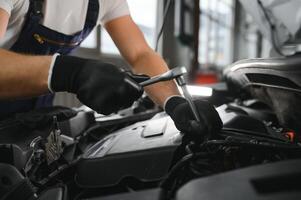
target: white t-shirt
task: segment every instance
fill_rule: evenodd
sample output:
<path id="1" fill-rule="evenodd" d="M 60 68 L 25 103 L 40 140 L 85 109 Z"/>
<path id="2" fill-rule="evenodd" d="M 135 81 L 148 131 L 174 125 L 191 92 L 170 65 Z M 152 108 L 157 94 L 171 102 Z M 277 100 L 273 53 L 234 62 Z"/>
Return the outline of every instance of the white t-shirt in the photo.
<path id="1" fill-rule="evenodd" d="M 42 24 L 47 27 L 58 32 L 68 35 L 71 35 L 83 29 L 85 22 L 88 6 L 89 0 L 45 0 L 43 11 L 44 17 L 41 23 Z M 0 8 L 4 9 L 10 16 L 7 30 L 4 38 L 0 40 L 0 48 L 8 49 L 14 44 L 18 37 L 23 26 L 28 10 L 29 4 L 29 0 L 0 0 Z M 129 10 L 128 5 L 126 0 L 99 0 L 99 9 L 98 24 L 102 25 L 111 20 L 122 16 L 129 15 Z"/>

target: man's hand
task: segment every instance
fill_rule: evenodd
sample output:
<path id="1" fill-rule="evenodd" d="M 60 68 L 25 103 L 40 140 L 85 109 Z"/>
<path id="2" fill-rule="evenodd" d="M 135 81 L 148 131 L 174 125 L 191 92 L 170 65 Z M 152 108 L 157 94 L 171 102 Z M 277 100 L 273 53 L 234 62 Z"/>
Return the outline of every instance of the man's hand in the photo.
<path id="1" fill-rule="evenodd" d="M 111 64 L 102 62 L 97 60 L 91 60 L 68 56 L 58 56 L 55 60 L 53 67 L 50 85 L 50 89 L 55 92 L 64 91 L 75 93 L 80 101 L 94 110 L 103 114 L 109 114 L 123 108 L 129 107 L 136 100 L 142 95 L 142 91 L 137 90 L 136 88 L 124 81 L 127 75 L 125 72 L 123 72 L 117 67 Z"/>
<path id="2" fill-rule="evenodd" d="M 178 130 L 188 135 L 189 138 L 200 140 L 212 135 L 218 132 L 222 127 L 222 122 L 217 112 L 213 106 L 209 102 L 199 99 L 194 100 L 194 104 L 195 104 L 199 114 L 201 121 L 199 122 L 196 121 L 187 100 L 182 97 L 178 96 L 174 96 L 167 100 L 165 104 L 165 110 L 171 117 L 173 119 Z"/>

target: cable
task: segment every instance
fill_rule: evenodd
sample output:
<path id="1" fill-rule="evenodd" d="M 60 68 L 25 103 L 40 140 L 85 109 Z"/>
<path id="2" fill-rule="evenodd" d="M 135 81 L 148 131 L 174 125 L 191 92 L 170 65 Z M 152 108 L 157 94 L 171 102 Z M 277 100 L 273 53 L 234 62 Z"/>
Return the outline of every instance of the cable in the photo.
<path id="1" fill-rule="evenodd" d="M 188 163 L 190 162 L 190 160 L 194 158 L 194 156 L 193 154 L 189 154 L 185 156 L 182 159 L 174 165 L 167 175 L 165 179 L 161 182 L 160 186 L 165 189 L 168 188 L 168 187 L 173 180 L 176 176 L 179 170 L 180 169 Z"/>
<path id="2" fill-rule="evenodd" d="M 159 41 L 162 35 L 166 22 L 166 18 L 169 10 L 170 10 L 171 4 L 173 1 L 174 0 L 168 0 L 166 4 L 166 5 L 163 16 L 163 21 L 158 34 L 157 36 L 155 50 L 157 53 L 158 49 Z"/>
<path id="3" fill-rule="evenodd" d="M 277 31 L 275 26 L 272 22 L 269 16 L 268 15 L 268 14 L 261 1 L 262 0 L 257 0 L 258 3 L 270 27 L 271 31 L 271 40 L 273 47 L 278 54 L 282 56 L 286 56 L 279 48 L 277 43 L 276 40 L 276 35 L 273 33 Z"/>

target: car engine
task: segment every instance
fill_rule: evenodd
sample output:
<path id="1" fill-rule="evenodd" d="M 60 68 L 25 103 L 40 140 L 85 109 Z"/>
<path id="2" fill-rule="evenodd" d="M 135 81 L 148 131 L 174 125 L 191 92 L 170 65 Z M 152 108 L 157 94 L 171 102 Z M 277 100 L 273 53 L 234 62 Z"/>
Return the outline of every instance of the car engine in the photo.
<path id="1" fill-rule="evenodd" d="M 244 61 L 229 67 L 230 71 L 225 73 L 226 83 L 221 87 L 212 86 L 213 94 L 208 100 L 214 104 L 223 122 L 223 128 L 220 132 L 209 135 L 203 134 L 198 140 L 178 131 L 170 117 L 152 104 L 148 98 L 141 99 L 134 107 L 109 116 L 100 115 L 84 107 L 76 109 L 57 107 L 42 109 L 15 115 L 10 118 L 2 120 L 0 126 L 0 169 L 0 198 L 5 199 L 38 199 L 42 200 L 89 199 L 167 199 L 194 199 L 198 198 L 211 199 L 232 199 L 245 196 L 250 199 L 301 199 L 300 176 L 301 157 L 299 112 L 300 100 L 300 71 L 297 67 L 300 62 L 300 57 L 280 60 L 260 60 L 268 66 L 279 62 L 283 67 L 257 69 L 257 60 Z M 208 187 L 217 191 L 216 193 L 208 192 Z M 290 96 L 291 104 L 284 97 Z M 283 93 L 282 98 L 274 98 Z M 296 76 L 288 76 L 293 72 Z"/>

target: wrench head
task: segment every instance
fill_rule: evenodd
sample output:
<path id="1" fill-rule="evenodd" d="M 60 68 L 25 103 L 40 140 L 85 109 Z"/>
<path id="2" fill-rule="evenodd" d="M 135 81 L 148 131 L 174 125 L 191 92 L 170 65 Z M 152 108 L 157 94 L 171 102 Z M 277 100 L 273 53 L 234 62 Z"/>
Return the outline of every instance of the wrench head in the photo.
<path id="1" fill-rule="evenodd" d="M 151 79 L 145 81 L 139 84 L 143 87 L 159 82 L 163 81 L 167 81 L 178 78 L 179 77 L 187 73 L 187 71 L 185 67 L 176 67 L 164 73 L 151 78 Z"/>
<path id="2" fill-rule="evenodd" d="M 170 70 L 172 74 L 172 77 L 176 78 L 177 77 L 178 77 L 187 73 L 187 71 L 186 67 L 182 66 L 183 67 L 177 67 L 171 70 Z"/>
<path id="3" fill-rule="evenodd" d="M 171 80 L 178 77 L 183 75 L 187 73 L 187 71 L 185 67 L 176 67 L 161 75 L 158 75 L 162 78 L 160 79 L 167 80 Z"/>

